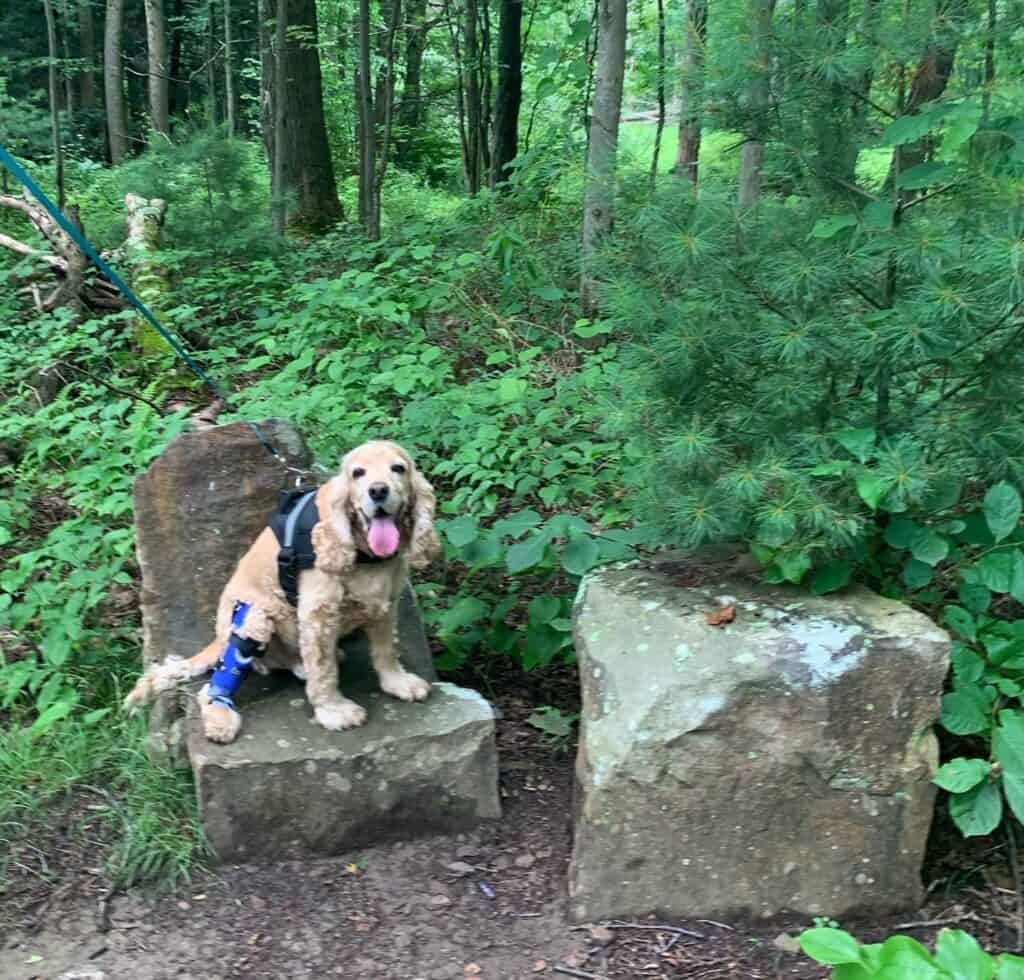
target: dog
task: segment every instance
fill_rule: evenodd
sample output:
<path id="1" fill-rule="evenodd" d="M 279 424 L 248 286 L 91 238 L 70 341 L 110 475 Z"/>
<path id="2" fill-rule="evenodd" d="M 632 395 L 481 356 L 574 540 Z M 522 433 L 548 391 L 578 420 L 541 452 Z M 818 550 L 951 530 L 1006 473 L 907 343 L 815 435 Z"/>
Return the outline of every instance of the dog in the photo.
<path id="1" fill-rule="evenodd" d="M 315 502 L 320 517 L 310 533 L 316 564 L 299 573 L 297 605 L 290 604 L 278 576 L 279 540 L 270 526 L 264 529 L 241 560 L 219 599 L 215 640 L 191 659 L 172 658 L 147 670 L 124 701 L 130 711 L 151 702 L 159 694 L 215 668 L 231 641 L 262 652 L 252 662 L 261 673 L 286 668 L 303 681 L 318 724 L 331 731 L 355 728 L 366 722 L 366 710 L 339 692 L 337 639 L 360 627 L 368 634 L 371 660 L 383 691 L 403 701 L 424 701 L 430 693 L 430 683 L 400 665 L 394 646 L 398 598 L 410 567 L 423 568 L 441 551 L 434 525 L 435 493 L 406 450 L 391 441 L 371 441 L 352 450 L 343 458 L 339 473 L 316 491 Z M 212 698 L 209 683 L 198 695 L 204 734 L 213 742 L 230 743 L 238 736 L 243 719 L 230 700 Z M 248 604 L 243 623 L 238 623 L 238 604 Z"/>

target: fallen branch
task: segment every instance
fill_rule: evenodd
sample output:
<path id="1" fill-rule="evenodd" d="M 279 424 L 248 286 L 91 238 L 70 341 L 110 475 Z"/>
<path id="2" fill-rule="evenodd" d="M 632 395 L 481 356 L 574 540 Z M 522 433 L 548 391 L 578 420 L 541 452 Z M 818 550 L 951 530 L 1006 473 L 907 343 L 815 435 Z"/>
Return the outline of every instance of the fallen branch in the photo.
<path id="1" fill-rule="evenodd" d="M 556 964 L 552 967 L 554 972 L 563 974 L 586 980 L 606 980 L 600 975 L 580 970 L 560 964 Z"/>

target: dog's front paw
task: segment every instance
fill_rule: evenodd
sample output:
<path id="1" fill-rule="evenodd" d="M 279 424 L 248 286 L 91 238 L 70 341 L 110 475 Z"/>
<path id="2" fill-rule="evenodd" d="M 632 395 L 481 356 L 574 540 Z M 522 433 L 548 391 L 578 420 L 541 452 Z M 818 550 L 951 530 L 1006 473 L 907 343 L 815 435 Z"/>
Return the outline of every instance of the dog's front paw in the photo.
<path id="1" fill-rule="evenodd" d="M 329 730 L 336 731 L 358 727 L 364 724 L 367 719 L 367 713 L 361 706 L 349 700 L 344 700 L 316 707 L 314 712 L 316 720 L 320 725 Z"/>
<path id="2" fill-rule="evenodd" d="M 431 689 L 429 682 L 410 672 L 404 670 L 382 673 L 379 678 L 381 688 L 384 692 L 404 701 L 424 701 L 428 696 Z"/>
<path id="3" fill-rule="evenodd" d="M 221 704 L 214 704 L 207 701 L 201 696 L 201 715 L 204 733 L 207 739 L 215 743 L 228 744 L 234 741 L 237 737 L 242 725 L 241 715 L 236 711 Z M 206 687 L 201 694 L 206 695 Z"/>

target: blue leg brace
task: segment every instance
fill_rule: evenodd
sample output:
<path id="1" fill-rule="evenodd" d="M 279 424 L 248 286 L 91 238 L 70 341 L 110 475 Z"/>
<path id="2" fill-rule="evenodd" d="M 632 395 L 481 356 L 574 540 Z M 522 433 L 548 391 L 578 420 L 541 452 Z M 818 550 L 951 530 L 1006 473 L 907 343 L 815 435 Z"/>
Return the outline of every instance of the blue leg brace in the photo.
<path id="1" fill-rule="evenodd" d="M 243 626 L 250 607 L 249 603 L 237 602 L 234 607 L 231 625 L 232 629 L 227 646 L 212 676 L 208 691 L 210 702 L 236 710 L 233 698 L 251 670 L 253 659 L 263 654 L 264 646 L 254 639 L 240 637 L 237 632 Z"/>

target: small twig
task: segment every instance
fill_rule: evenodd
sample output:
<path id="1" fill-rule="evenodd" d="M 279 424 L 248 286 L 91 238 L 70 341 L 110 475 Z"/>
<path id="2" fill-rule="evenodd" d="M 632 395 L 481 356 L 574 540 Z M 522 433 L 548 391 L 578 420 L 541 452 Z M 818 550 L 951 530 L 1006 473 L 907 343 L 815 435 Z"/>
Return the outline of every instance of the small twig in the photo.
<path id="1" fill-rule="evenodd" d="M 87 377 L 91 380 L 103 386 L 117 394 L 142 402 L 155 410 L 159 415 L 164 410 L 157 404 L 141 395 L 117 387 L 88 371 L 66 361 L 58 361 L 57 366 L 58 374 L 61 367 L 65 367 Z"/>
<path id="2" fill-rule="evenodd" d="M 665 925 L 646 924 L 615 921 L 603 923 L 607 928 L 614 929 L 629 929 L 636 930 L 669 932 L 698 939 L 703 939 L 707 938 L 703 934 L 683 928 Z"/>
<path id="3" fill-rule="evenodd" d="M 892 927 L 894 931 L 898 931 L 951 925 L 963 922 L 967 916 L 958 916 L 954 917 L 926 920 L 914 921 L 898 924 Z"/>
<path id="4" fill-rule="evenodd" d="M 575 969 L 561 964 L 555 964 L 553 967 L 554 972 L 588 980 L 605 980 L 600 975 Z"/>
<path id="5" fill-rule="evenodd" d="M 714 920 L 704 919 L 697 919 L 699 923 L 710 925 L 729 931 L 735 931 L 734 927 Z"/>

